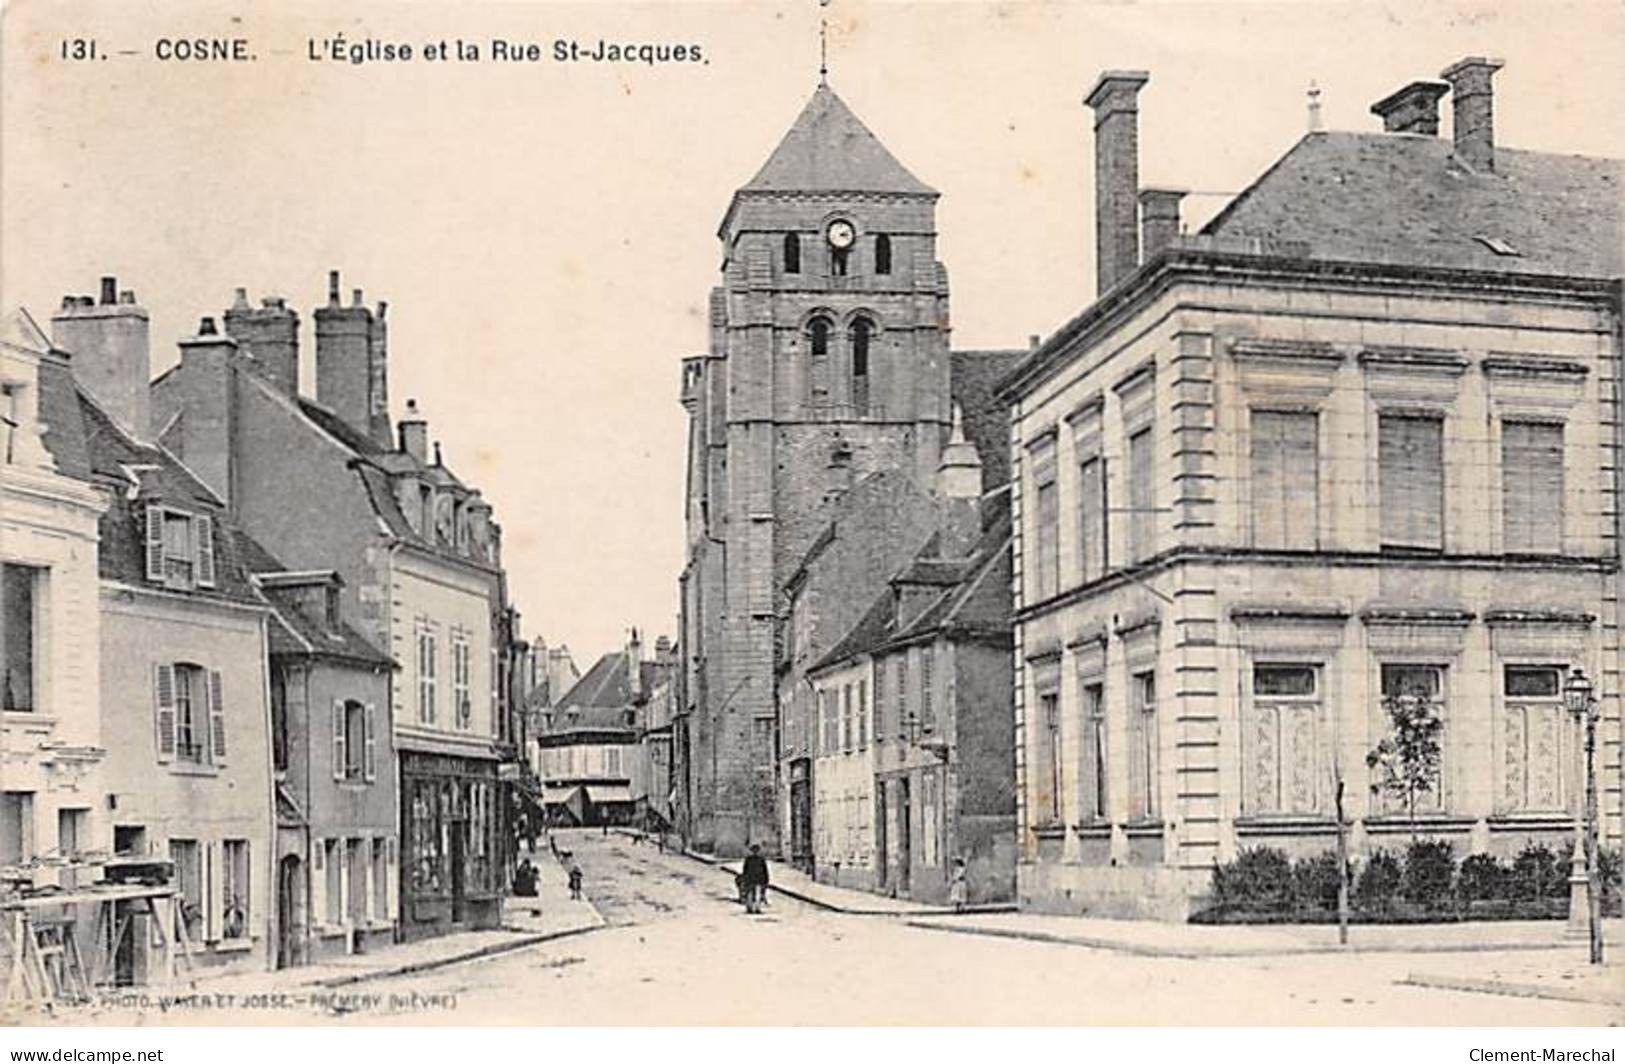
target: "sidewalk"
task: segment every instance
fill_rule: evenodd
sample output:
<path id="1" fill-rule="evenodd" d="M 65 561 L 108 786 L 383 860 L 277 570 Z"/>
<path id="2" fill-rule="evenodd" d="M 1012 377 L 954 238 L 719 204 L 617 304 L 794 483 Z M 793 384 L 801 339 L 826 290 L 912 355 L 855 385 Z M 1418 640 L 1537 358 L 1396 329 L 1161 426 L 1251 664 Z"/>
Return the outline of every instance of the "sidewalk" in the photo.
<path id="1" fill-rule="evenodd" d="M 407 975 L 523 948 L 537 943 L 595 930 L 606 923 L 589 899 L 570 900 L 566 870 L 542 847 L 534 856 L 521 851 L 538 869 L 538 897 L 507 897 L 504 902 L 502 928 L 460 932 L 390 946 L 376 952 L 336 958 L 317 964 L 271 972 L 242 972 L 212 976 L 203 972 L 196 981 L 198 988 L 217 993 L 247 993 L 285 987 L 315 987 L 329 989 L 377 979 Z M 185 981 L 167 989 L 182 989 Z"/>
<path id="2" fill-rule="evenodd" d="M 1587 963 L 1585 944 L 1570 942 L 1574 952 L 1532 951 L 1496 958 L 1489 963 L 1476 963 L 1466 971 L 1449 971 L 1441 962 L 1452 958 L 1429 959 L 1399 982 L 1403 985 L 1625 1007 L 1625 966 L 1614 959 L 1596 967 Z"/>
<path id="3" fill-rule="evenodd" d="M 1243 925 L 1213 926 L 1046 915 L 1021 912 L 956 917 L 952 919 L 916 918 L 907 921 L 909 926 L 940 931 L 1048 942 L 1149 956 L 1187 958 L 1270 956 L 1322 953 L 1452 953 L 1502 951 L 1576 950 L 1575 940 L 1564 938 L 1565 924 L 1560 921 L 1523 921 L 1401 925 L 1355 925 L 1349 929 L 1349 946 L 1338 945 L 1336 925 Z M 1613 949 L 1625 938 L 1625 924 L 1618 920 L 1605 921 L 1606 939 Z"/>

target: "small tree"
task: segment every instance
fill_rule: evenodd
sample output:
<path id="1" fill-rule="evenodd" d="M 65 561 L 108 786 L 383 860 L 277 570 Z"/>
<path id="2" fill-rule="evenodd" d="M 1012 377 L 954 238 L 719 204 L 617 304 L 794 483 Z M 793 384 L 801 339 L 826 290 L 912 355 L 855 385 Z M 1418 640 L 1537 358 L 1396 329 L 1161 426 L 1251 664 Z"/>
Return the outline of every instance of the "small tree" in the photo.
<path id="1" fill-rule="evenodd" d="M 1403 800 L 1414 831 L 1418 796 L 1433 792 L 1438 785 L 1442 753 L 1440 739 L 1443 725 L 1433 701 L 1424 693 L 1402 692 L 1385 698 L 1383 704 L 1391 725 L 1391 731 L 1366 755 L 1366 763 L 1374 773 L 1371 784 L 1372 794 L 1385 793 Z"/>

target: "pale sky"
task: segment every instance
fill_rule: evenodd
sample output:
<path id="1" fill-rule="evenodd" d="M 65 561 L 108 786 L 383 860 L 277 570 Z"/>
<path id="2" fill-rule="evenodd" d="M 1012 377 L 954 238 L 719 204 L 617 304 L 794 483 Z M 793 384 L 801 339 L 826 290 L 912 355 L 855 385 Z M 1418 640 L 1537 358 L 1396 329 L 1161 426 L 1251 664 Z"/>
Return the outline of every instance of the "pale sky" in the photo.
<path id="1" fill-rule="evenodd" d="M 706 347 L 705 307 L 721 261 L 715 232 L 732 190 L 753 176 L 817 84 L 819 14 L 830 19 L 830 84 L 906 166 L 939 191 L 939 250 L 951 276 L 955 347 L 1021 346 L 1080 311 L 1093 291 L 1092 138 L 1082 98 L 1102 68 L 1149 69 L 1140 116 L 1141 182 L 1197 189 L 1185 212 L 1194 229 L 1305 131 L 1305 88 L 1318 81 L 1328 129 L 1376 130 L 1370 103 L 1471 53 L 1505 58 L 1494 85 L 1498 143 L 1552 152 L 1625 156 L 1625 16 L 1616 4 L 872 4 L 508 4 L 237 5 L 74 4 L 24 0 L 7 7 L 0 133 L 0 300 L 47 320 L 65 292 L 94 293 L 99 276 L 113 273 L 151 312 L 155 374 L 176 359 L 175 340 L 229 305 L 234 287 L 284 296 L 301 312 L 308 372 L 311 310 L 324 301 L 327 270 L 390 304 L 392 410 L 416 396 L 452 468 L 490 499 L 504 530 L 510 586 L 529 636 L 569 645 L 583 671 L 634 623 L 648 634 L 675 634 L 676 579 L 682 564 L 685 419 L 677 400 L 680 359 Z M 705 64 L 317 63 L 306 58 L 308 42 L 337 34 L 395 42 L 524 40 L 698 44 Z M 246 36 L 257 60 L 239 65 L 159 62 L 153 48 L 162 36 Z M 111 59 L 72 64 L 59 58 L 62 37 L 92 34 Z"/>

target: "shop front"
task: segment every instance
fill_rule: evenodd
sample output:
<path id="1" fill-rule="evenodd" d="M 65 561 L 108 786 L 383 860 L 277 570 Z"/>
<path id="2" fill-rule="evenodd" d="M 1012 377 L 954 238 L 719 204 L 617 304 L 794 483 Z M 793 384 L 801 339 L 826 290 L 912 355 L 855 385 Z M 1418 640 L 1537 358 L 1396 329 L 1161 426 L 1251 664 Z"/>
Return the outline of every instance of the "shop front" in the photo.
<path id="1" fill-rule="evenodd" d="M 437 754 L 401 753 L 401 814 L 404 860 L 400 936 L 403 942 L 461 929 L 485 929 L 500 926 L 506 882 L 505 815 L 507 804 L 496 761 Z"/>

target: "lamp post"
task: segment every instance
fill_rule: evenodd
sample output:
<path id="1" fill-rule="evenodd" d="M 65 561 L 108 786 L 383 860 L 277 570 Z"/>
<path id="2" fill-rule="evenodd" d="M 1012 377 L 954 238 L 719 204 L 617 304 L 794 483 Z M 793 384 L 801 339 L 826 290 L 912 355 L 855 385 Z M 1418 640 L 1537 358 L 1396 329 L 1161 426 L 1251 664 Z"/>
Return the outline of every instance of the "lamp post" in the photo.
<path id="1" fill-rule="evenodd" d="M 1596 720 L 1596 702 L 1593 685 L 1581 668 L 1576 667 L 1571 672 L 1565 685 L 1565 700 L 1569 711 L 1576 721 L 1584 724 L 1585 777 L 1583 826 L 1584 872 L 1590 964 L 1602 964 L 1603 949 L 1600 907 L 1600 881 L 1597 864 L 1597 804 L 1594 767 Z M 1571 886 L 1583 874 L 1576 870 L 1571 876 Z M 1571 891 L 1571 924 L 1573 919 L 1573 891 Z"/>

